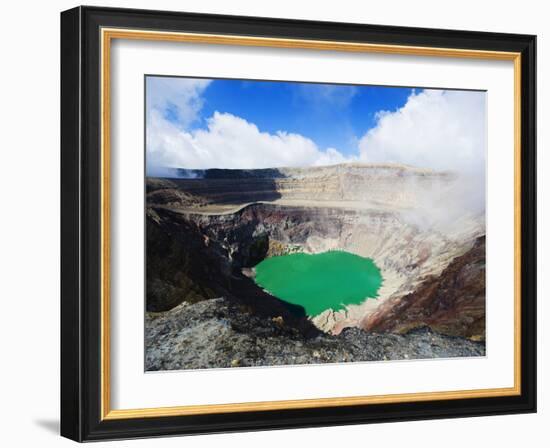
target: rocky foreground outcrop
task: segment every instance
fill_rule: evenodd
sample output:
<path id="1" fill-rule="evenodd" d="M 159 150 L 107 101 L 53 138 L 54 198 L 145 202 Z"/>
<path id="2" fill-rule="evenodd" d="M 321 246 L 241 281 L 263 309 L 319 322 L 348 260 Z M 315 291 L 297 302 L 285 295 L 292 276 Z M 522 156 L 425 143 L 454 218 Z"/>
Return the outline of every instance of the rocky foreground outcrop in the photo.
<path id="1" fill-rule="evenodd" d="M 145 322 L 146 348 L 145 366 L 147 371 L 165 370 L 287 365 L 369 361 L 485 356 L 485 344 L 460 338 L 445 336 L 435 333 L 425 326 L 402 335 L 369 333 L 357 328 L 346 328 L 337 336 L 321 333 L 308 338 L 281 317 L 264 318 L 247 313 L 246 308 L 232 303 L 221 297 L 192 304 L 184 302 L 170 311 L 163 313 L 147 313 Z"/>

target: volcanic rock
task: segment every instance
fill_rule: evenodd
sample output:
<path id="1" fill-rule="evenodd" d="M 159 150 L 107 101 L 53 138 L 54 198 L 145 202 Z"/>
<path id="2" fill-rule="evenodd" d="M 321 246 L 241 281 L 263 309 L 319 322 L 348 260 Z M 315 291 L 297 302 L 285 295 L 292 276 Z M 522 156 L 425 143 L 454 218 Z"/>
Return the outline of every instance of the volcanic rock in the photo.
<path id="1" fill-rule="evenodd" d="M 443 271 L 440 276 L 433 276 L 423 281 L 413 292 L 402 297 L 387 301 L 373 314 L 369 316 L 361 323 L 361 327 L 368 331 L 404 333 L 416 328 L 427 326 L 437 332 L 449 335 L 468 337 L 474 340 L 485 340 L 485 263 L 486 257 L 485 236 L 478 237 L 473 247 L 464 254 L 454 259 Z"/>
<path id="2" fill-rule="evenodd" d="M 425 327 L 413 330 L 405 334 L 385 334 L 369 333 L 357 328 L 347 328 L 337 336 L 321 333 L 314 337 L 307 338 L 294 328 L 279 321 L 247 313 L 242 308 L 223 298 L 217 298 L 191 304 L 184 302 L 166 313 L 146 313 L 146 356 L 145 360 L 146 370 L 169 370 L 310 364 L 392 360 L 446 358 L 485 355 L 485 344 L 461 338 L 440 335 Z"/>

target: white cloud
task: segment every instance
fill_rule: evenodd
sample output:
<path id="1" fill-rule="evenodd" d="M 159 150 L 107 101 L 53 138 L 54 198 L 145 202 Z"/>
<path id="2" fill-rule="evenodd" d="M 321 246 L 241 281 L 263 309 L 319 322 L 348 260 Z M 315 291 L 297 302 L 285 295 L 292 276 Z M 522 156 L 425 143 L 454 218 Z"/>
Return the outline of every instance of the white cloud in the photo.
<path id="1" fill-rule="evenodd" d="M 216 167 L 229 168 L 265 168 L 269 167 L 327 165 L 346 161 L 345 157 L 335 149 L 330 148 L 322 152 L 313 141 L 301 135 L 280 131 L 274 134 L 260 131 L 256 125 L 232 114 L 215 112 L 207 122 L 207 128 L 190 131 L 182 130 L 176 125 L 163 118 L 162 114 L 157 111 L 150 111 L 147 136 L 147 163 L 149 175 L 155 175 L 161 167 L 210 168 Z"/>
<path id="2" fill-rule="evenodd" d="M 147 77 L 147 84 L 146 88 L 147 98 L 147 111 L 148 115 L 155 112 L 163 114 L 167 111 L 171 113 L 174 120 L 178 123 L 181 128 L 185 128 L 194 122 L 198 117 L 199 112 L 203 105 L 202 93 L 212 81 L 205 79 L 177 78 L 171 77 Z"/>
<path id="3" fill-rule="evenodd" d="M 147 174 L 161 176 L 166 174 L 165 168 L 172 167 L 197 169 L 218 167 L 223 168 L 264 168 L 271 167 L 324 165 L 345 162 L 346 158 L 333 147 L 323 151 L 311 140 L 301 135 L 282 131 L 272 134 L 260 131 L 255 124 L 231 114 L 217 112 L 207 120 L 207 127 L 203 129 L 189 130 L 190 126 L 198 119 L 203 103 L 202 94 L 211 81 L 202 79 L 150 77 L 147 80 Z M 336 101 L 343 100 L 331 90 L 320 90 L 322 94 Z"/>
<path id="4" fill-rule="evenodd" d="M 438 187 L 425 192 L 416 211 L 421 213 L 423 220 L 433 225 L 444 225 L 455 222 L 467 212 L 477 214 L 484 213 L 485 205 L 486 116 L 485 92 L 426 90 L 417 94 L 413 92 L 403 107 L 393 112 L 383 111 L 379 112 L 377 125 L 366 133 L 359 141 L 360 160 L 367 162 L 394 162 L 443 171 L 453 171 L 458 175 L 457 181 L 450 185 Z"/>
<path id="5" fill-rule="evenodd" d="M 426 90 L 417 94 L 413 92 L 403 107 L 394 112 L 382 111 L 377 114 L 378 124 L 366 133 L 359 141 L 360 160 L 368 162 L 393 162 L 440 170 L 450 170 L 465 173 L 476 173 L 481 175 L 484 170 L 486 141 L 485 102 L 485 94 L 480 92 Z"/>

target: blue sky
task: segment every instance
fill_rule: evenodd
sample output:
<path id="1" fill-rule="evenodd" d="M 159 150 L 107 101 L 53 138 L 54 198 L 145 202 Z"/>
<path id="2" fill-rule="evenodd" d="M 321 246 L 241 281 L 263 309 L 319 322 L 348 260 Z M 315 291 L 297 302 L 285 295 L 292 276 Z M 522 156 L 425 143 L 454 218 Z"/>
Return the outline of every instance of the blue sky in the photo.
<path id="1" fill-rule="evenodd" d="M 283 130 L 289 132 L 300 134 L 313 140 L 321 148 L 336 147 L 345 155 L 357 154 L 357 139 L 377 124 L 375 114 L 382 110 L 393 111 L 400 107 L 404 106 L 411 92 L 411 88 L 399 88 L 368 86 L 357 86 L 279 82 L 224 80 L 215 80 L 204 90 L 204 104 L 198 126 L 205 126 L 205 120 L 215 112 L 228 112 L 256 124 L 261 131 L 272 133 Z"/>
<path id="2" fill-rule="evenodd" d="M 147 76 L 146 81 L 146 158 L 148 175 L 161 175 L 165 168 L 203 169 L 208 168 L 241 168 L 302 167 L 350 163 L 395 163 L 439 170 L 478 171 L 483 167 L 486 147 L 486 93 L 478 91 L 419 89 L 396 87 L 229 80 Z"/>
<path id="3" fill-rule="evenodd" d="M 377 124 L 376 113 L 382 111 L 394 111 L 403 106 L 412 92 L 412 88 L 369 86 L 361 86 L 283 82 L 230 80 L 220 79 L 211 81 L 202 93 L 202 107 L 195 120 L 188 127 L 189 131 L 207 127 L 207 121 L 215 112 L 228 113 L 240 117 L 257 126 L 260 131 L 273 134 L 279 131 L 299 134 L 312 140 L 321 148 L 336 148 L 345 156 L 358 155 L 357 140 Z M 175 105 L 169 101 L 165 108 L 165 118 L 176 125 L 179 119 Z"/>

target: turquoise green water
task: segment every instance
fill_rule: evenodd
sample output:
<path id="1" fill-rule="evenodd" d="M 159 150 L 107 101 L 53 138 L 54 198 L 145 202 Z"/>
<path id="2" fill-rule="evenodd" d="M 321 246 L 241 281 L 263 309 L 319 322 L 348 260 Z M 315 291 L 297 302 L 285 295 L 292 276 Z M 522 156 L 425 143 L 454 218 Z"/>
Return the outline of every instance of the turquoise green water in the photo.
<path id="1" fill-rule="evenodd" d="M 255 279 L 256 283 L 271 294 L 286 302 L 303 307 L 309 316 L 315 316 L 330 308 L 336 311 L 349 304 L 360 304 L 367 298 L 372 298 L 376 297 L 382 282 L 381 272 L 372 259 L 366 258 L 343 251 L 330 251 L 313 255 L 300 253 L 268 258 L 264 260 L 255 267 L 256 274 Z"/>

